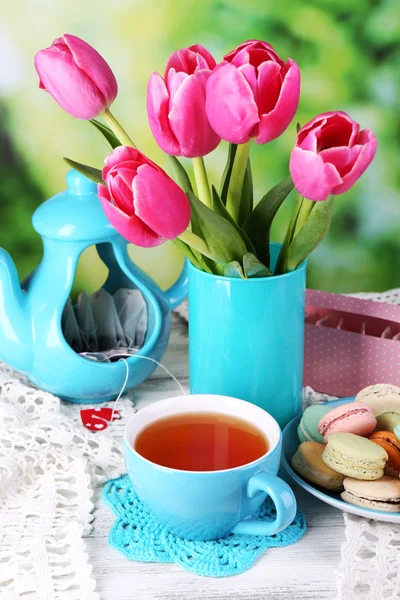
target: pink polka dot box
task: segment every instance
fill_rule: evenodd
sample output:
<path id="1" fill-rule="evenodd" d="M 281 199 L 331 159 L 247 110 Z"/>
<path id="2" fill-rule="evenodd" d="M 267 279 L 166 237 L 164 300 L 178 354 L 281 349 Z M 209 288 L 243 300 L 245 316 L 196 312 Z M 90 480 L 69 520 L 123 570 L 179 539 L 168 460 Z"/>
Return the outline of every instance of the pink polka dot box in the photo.
<path id="1" fill-rule="evenodd" d="M 312 290 L 307 290 L 306 303 L 304 383 L 318 391 L 341 397 L 354 396 L 364 387 L 378 383 L 388 383 L 400 386 L 400 305 L 391 305 L 386 303 Z"/>

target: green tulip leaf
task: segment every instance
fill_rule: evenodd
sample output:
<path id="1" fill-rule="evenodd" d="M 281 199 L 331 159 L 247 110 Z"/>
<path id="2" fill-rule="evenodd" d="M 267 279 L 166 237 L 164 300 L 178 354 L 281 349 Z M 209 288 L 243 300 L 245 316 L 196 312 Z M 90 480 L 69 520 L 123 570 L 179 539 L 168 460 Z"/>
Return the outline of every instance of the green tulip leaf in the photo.
<path id="1" fill-rule="evenodd" d="M 321 242 L 327 234 L 331 225 L 333 213 L 334 197 L 330 196 L 327 200 L 316 202 L 307 220 L 301 229 L 295 236 L 289 247 L 287 257 L 287 266 L 286 271 L 294 271 Z"/>
<path id="2" fill-rule="evenodd" d="M 189 199 L 191 207 L 191 217 L 192 231 L 204 239 L 208 247 L 216 262 L 223 266 L 227 263 L 235 260 L 240 261 L 247 252 L 246 244 L 237 229 L 226 219 L 212 210 L 200 201 L 190 190 L 187 195 Z"/>
<path id="3" fill-rule="evenodd" d="M 227 263 L 224 268 L 224 274 L 226 277 L 230 277 L 246 279 L 241 264 L 237 261 L 232 261 L 228 263 Z"/>
<path id="4" fill-rule="evenodd" d="M 243 229 L 250 239 L 256 251 L 256 254 L 260 261 L 269 267 L 270 261 L 269 246 L 271 225 L 276 214 L 283 202 L 294 187 L 291 177 L 290 176 L 272 188 L 260 201 L 251 213 L 243 225 Z"/>
<path id="5" fill-rule="evenodd" d="M 63 156 L 63 160 L 72 168 L 80 173 L 86 177 L 90 180 L 96 183 L 106 185 L 102 178 L 102 171 L 99 169 L 82 164 L 68 158 L 64 157 Z"/>
<path id="6" fill-rule="evenodd" d="M 212 184 L 212 207 L 214 212 L 215 212 L 230 222 L 236 229 L 241 236 L 244 241 L 249 252 L 256 253 L 255 249 L 248 236 L 239 226 L 234 220 L 226 208 L 221 199 L 217 191 Z"/>
<path id="7" fill-rule="evenodd" d="M 257 259 L 255 255 L 251 253 L 247 253 L 243 258 L 243 267 L 246 278 L 269 277 L 273 276 L 272 271 Z"/>
<path id="8" fill-rule="evenodd" d="M 223 204 L 226 205 L 227 196 L 233 165 L 237 147 L 237 144 L 233 144 L 229 144 L 228 156 L 227 160 L 221 180 L 220 191 L 220 196 Z"/>
<path id="9" fill-rule="evenodd" d="M 253 209 L 253 185 L 250 161 L 248 161 L 246 169 L 244 176 L 239 211 L 239 225 L 242 226 L 250 215 Z"/>
<path id="10" fill-rule="evenodd" d="M 298 134 L 301 129 L 301 124 L 298 122 L 297 121 L 296 127 L 296 131 Z"/>
<path id="11" fill-rule="evenodd" d="M 186 171 L 183 166 L 178 159 L 174 156 L 166 154 L 167 164 L 172 167 L 172 169 L 175 174 L 175 180 L 180 186 L 187 195 L 188 191 L 193 193 L 193 188 L 189 177 Z"/>
<path id="12" fill-rule="evenodd" d="M 95 119 L 89 121 L 94 128 L 101 134 L 103 138 L 109 146 L 113 149 L 119 146 L 123 145 L 111 130 L 110 128 Z"/>

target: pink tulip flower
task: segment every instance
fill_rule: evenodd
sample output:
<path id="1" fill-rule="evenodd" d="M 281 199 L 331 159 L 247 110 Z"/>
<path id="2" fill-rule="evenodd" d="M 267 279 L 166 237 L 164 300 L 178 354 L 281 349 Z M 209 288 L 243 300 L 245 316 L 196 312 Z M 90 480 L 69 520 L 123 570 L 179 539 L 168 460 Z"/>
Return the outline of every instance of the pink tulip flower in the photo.
<path id="1" fill-rule="evenodd" d="M 166 153 L 176 156 L 183 156 L 191 158 L 203 156 L 214 150 L 220 142 L 220 138 L 210 126 L 205 110 L 206 84 L 216 63 L 208 50 L 197 44 L 177 51 L 169 57 L 163 78 L 159 73 L 154 72 L 149 79 L 147 93 L 147 108 L 149 123 L 156 142 Z"/>
<path id="2" fill-rule="evenodd" d="M 149 247 L 160 245 L 167 239 L 173 239 L 180 235 L 187 228 L 190 218 L 190 208 L 188 199 L 180 187 L 159 167 L 135 148 L 124 146 L 120 146 L 115 149 L 112 154 L 106 157 L 102 175 L 106 185 L 98 185 L 98 194 L 107 218 L 119 233 L 130 242 L 138 246 Z"/>
<path id="3" fill-rule="evenodd" d="M 360 130 L 360 126 L 344 112 L 338 111 L 320 114 L 303 127 L 298 132 L 296 144 L 292 151 L 290 159 L 290 172 L 297 191 L 306 198 L 315 201 L 322 201 L 327 199 L 329 195 L 337 195 L 345 192 L 354 185 L 370 164 L 375 156 L 377 145 L 377 140 L 370 129 Z"/>
<path id="4" fill-rule="evenodd" d="M 109 66 L 99 53 L 83 40 L 73 35 L 65 34 L 64 36 L 56 39 L 50 47 L 39 51 L 35 56 L 34 61 L 35 67 L 40 79 L 39 87 L 46 90 L 65 111 L 78 119 L 90 120 L 102 113 L 110 106 L 116 97 L 118 89 L 115 77 Z"/>
<path id="5" fill-rule="evenodd" d="M 300 91 L 300 73 L 298 65 L 290 58 L 285 62 L 281 60 L 272 46 L 264 41 L 251 40 L 242 44 L 224 57 L 224 61 L 215 68 L 207 83 L 206 111 L 211 125 L 221 138 L 236 144 L 243 144 L 253 138 L 259 144 L 264 144 L 280 136 L 292 121 L 298 106 Z"/>

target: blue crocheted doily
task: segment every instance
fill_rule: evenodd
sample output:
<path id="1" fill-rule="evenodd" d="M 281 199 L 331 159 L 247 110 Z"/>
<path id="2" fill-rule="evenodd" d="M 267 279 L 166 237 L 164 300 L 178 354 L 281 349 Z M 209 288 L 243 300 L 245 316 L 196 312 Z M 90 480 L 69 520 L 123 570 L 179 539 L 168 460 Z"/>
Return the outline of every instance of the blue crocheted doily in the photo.
<path id="1" fill-rule="evenodd" d="M 305 534 L 306 524 L 302 512 L 298 511 L 295 520 L 286 530 L 270 537 L 262 536 L 233 534 L 215 541 L 193 541 L 182 539 L 168 532 L 162 524 L 147 511 L 133 490 L 128 475 L 107 482 L 103 492 L 103 499 L 117 517 L 108 537 L 109 544 L 131 560 L 146 562 L 156 562 L 177 563 L 185 569 L 200 575 L 219 577 L 238 574 L 248 569 L 265 549 L 272 547 L 284 547 L 297 541 Z M 272 502 L 268 497 L 256 516 L 261 519 L 270 520 L 275 519 L 275 510 Z"/>

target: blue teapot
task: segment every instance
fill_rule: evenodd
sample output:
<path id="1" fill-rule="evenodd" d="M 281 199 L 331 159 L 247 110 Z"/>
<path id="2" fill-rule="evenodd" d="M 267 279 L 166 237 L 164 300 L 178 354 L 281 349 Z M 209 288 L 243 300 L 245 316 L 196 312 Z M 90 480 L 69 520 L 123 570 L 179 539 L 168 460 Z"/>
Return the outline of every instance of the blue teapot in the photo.
<path id="1" fill-rule="evenodd" d="M 79 257 L 87 247 L 95 245 L 100 258 L 109 269 L 109 275 L 103 287 L 111 295 L 121 288 L 135 288 L 141 290 L 147 306 L 148 325 L 144 344 L 136 354 L 128 358 L 129 373 L 126 389 L 130 389 L 144 381 L 156 367 L 155 363 L 137 358 L 140 354 L 160 362 L 167 347 L 170 331 L 170 312 L 187 296 L 187 275 L 185 267 L 175 285 L 163 292 L 150 277 L 132 263 L 128 255 L 126 240 L 119 235 L 106 218 L 97 195 L 97 185 L 72 169 L 66 176 L 68 189 L 45 201 L 35 212 L 32 221 L 34 229 L 42 236 L 44 251 L 41 263 L 20 286 L 16 268 L 9 254 L 0 248 L 0 358 L 15 369 L 23 373 L 37 386 L 71 402 L 90 404 L 115 399 L 122 387 L 128 371 L 123 361 L 102 363 L 89 360 L 81 356 L 70 347 L 64 338 L 61 325 L 63 311 L 70 294 Z"/>

